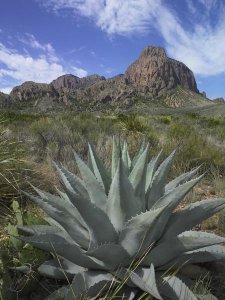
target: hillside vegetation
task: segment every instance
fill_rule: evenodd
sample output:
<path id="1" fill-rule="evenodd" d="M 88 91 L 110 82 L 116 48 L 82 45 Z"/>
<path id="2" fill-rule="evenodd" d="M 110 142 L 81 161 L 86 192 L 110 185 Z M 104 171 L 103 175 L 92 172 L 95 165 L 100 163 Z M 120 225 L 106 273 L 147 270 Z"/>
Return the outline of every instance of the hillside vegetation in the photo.
<path id="1" fill-rule="evenodd" d="M 21 258 L 24 262 L 24 255 L 21 245 L 16 245 L 9 241 L 7 223 L 17 224 L 19 210 L 28 214 L 24 224 L 34 224 L 43 217 L 43 212 L 35 207 L 20 193 L 20 189 L 29 190 L 29 182 L 47 191 L 55 193 L 56 188 L 60 188 L 60 182 L 51 161 L 60 162 L 73 172 L 78 173 L 73 154 L 74 149 L 83 159 L 87 159 L 87 141 L 91 142 L 95 147 L 97 152 L 104 161 L 108 167 L 111 159 L 112 136 L 119 137 L 127 140 L 131 156 L 138 151 L 143 140 L 150 143 L 150 152 L 151 156 L 155 155 L 159 150 L 163 148 L 163 156 L 169 155 L 176 147 L 177 152 L 170 179 L 201 164 L 200 173 L 206 172 L 205 178 L 184 201 L 188 203 L 202 199 L 213 197 L 225 197 L 225 117 L 215 114 L 208 116 L 203 112 L 208 108 L 204 108 L 197 113 L 193 111 L 184 111 L 174 114 L 172 110 L 164 111 L 164 114 L 153 113 L 149 115 L 145 114 L 112 114 L 90 113 L 71 113 L 44 115 L 21 114 L 12 112 L 4 112 L 1 117 L 4 121 L 1 125 L 1 130 L 4 135 L 4 143 L 8 145 L 5 150 L 1 152 L 1 161 L 6 160 L 3 154 L 7 152 L 7 157 L 13 158 L 14 166 L 11 173 L 16 174 L 16 193 L 12 184 L 4 184 L 4 193 L 1 197 L 1 206 L 5 213 L 1 221 L 1 229 L 0 246 L 7 252 L 8 262 L 11 266 L 18 266 Z M 216 231 L 225 237 L 225 212 L 221 212 L 202 223 L 202 229 L 208 231 Z M 19 208 L 11 207 L 12 199 L 19 201 Z M 225 291 L 224 284 L 220 284 L 221 288 L 217 292 L 221 294 Z M 18 287 L 16 283 L 19 278 L 15 278 L 13 289 L 17 291 Z M 13 166 L 7 166 L 1 169 L 1 174 Z M 38 251 L 37 256 L 42 262 L 43 256 Z M 35 286 L 39 285 L 37 281 L 32 282 Z M 3 195 L 12 195 L 7 198 Z M 13 181 L 9 178 L 8 183 Z M 41 284 L 45 286 L 47 282 Z"/>

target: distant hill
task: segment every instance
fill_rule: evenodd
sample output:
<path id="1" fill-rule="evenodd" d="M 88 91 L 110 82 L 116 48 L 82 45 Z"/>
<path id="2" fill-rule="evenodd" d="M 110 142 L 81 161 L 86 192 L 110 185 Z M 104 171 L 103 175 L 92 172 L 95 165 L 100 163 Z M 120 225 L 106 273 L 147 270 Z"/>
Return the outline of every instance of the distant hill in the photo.
<path id="1" fill-rule="evenodd" d="M 7 108 L 31 110 L 46 112 L 66 109 L 78 111 L 104 110 L 125 110 L 142 108 L 167 107 L 177 108 L 182 107 L 194 107 L 211 105 L 213 102 L 206 98 L 205 94 L 199 93 L 195 79 L 191 70 L 184 64 L 168 57 L 163 48 L 150 46 L 145 48 L 137 60 L 130 65 L 124 73 L 109 79 L 96 74 L 82 78 L 69 74 L 64 75 L 54 80 L 49 84 L 30 82 L 26 82 L 14 88 L 9 96 L 2 93 L 0 95 L 0 108 Z"/>

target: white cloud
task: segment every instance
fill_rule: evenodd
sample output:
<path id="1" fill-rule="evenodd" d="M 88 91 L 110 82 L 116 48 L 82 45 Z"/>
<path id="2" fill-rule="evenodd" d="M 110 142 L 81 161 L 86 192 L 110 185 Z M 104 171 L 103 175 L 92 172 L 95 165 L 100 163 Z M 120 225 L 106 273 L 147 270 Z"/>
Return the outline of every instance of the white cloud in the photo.
<path id="1" fill-rule="evenodd" d="M 12 85 L 19 84 L 25 81 L 30 81 L 48 83 L 60 76 L 66 73 L 72 73 L 77 76 L 82 77 L 87 76 L 87 71 L 81 68 L 73 67 L 66 68 L 63 63 L 63 60 L 60 64 L 60 59 L 56 55 L 53 47 L 49 44 L 41 45 L 32 35 L 32 40 L 33 42 L 32 47 L 42 51 L 43 53 L 35 57 L 27 53 L 23 54 L 14 49 L 6 47 L 4 44 L 0 43 L 0 78 L 1 80 L 0 89 L 4 92 L 8 93 L 10 90 Z M 53 55 L 55 59 L 52 58 Z"/>
<path id="2" fill-rule="evenodd" d="M 201 24 L 196 23 L 193 30 L 185 30 L 175 15 L 165 7 L 161 7 L 159 11 L 160 18 L 158 18 L 157 25 L 166 43 L 168 52 L 171 56 L 183 62 L 197 74 L 205 76 L 212 75 L 217 75 L 225 72 L 225 57 L 224 53 L 225 45 L 225 18 L 219 20 L 216 26 L 212 27 L 209 21 L 207 23 Z"/>
<path id="3" fill-rule="evenodd" d="M 76 15 L 79 14 L 83 16 L 91 18 L 96 24 L 96 25 L 109 34 L 117 34 L 126 35 L 130 33 L 138 32 L 140 33 L 147 32 L 148 29 L 153 16 L 154 16 L 154 11 L 162 0 L 92 0 L 36 0 L 42 3 L 46 7 L 51 8 L 55 11 L 63 9 L 67 9 Z"/>
<path id="4" fill-rule="evenodd" d="M 190 26 L 186 27 L 179 18 L 176 11 L 168 7 L 166 0 L 67 0 L 37 0 L 50 9 L 57 11 L 64 9 L 70 10 L 72 14 L 90 18 L 98 27 L 109 35 L 117 34 L 126 36 L 132 34 L 145 34 L 153 30 L 157 30 L 164 39 L 167 51 L 174 58 L 182 61 L 197 74 L 205 76 L 221 74 L 225 72 L 225 57 L 224 53 L 225 45 L 225 5 L 223 0 L 186 0 L 186 4 L 189 9 Z M 217 10 L 217 18 L 212 25 L 209 16 Z M 193 18 L 194 13 L 197 17 Z"/>
<path id="5" fill-rule="evenodd" d="M 186 5 L 187 3 L 188 8 L 192 14 L 195 14 L 197 11 L 197 9 L 195 5 L 194 4 L 193 0 L 186 0 Z"/>
<path id="6" fill-rule="evenodd" d="M 39 50 L 45 54 L 43 55 L 46 55 L 50 61 L 54 62 L 58 62 L 59 60 L 52 45 L 49 43 L 44 44 L 37 40 L 35 36 L 33 34 L 27 33 L 22 37 L 19 37 L 19 41 L 33 49 Z"/>
<path id="7" fill-rule="evenodd" d="M 0 88 L 0 92 L 7 94 L 11 94 L 10 93 L 13 88 L 13 86 L 10 87 Z"/>
<path id="8" fill-rule="evenodd" d="M 31 56 L 19 54 L 15 49 L 10 49 L 6 47 L 0 43 L 0 63 L 3 65 L 0 69 L 0 78 L 5 76 L 10 77 L 19 81 L 24 81 L 28 80 L 40 82 L 49 82 L 61 75 L 65 72 L 62 65 L 49 61 L 45 58 L 34 58 Z"/>
<path id="9" fill-rule="evenodd" d="M 88 72 L 85 70 L 81 68 L 74 67 L 70 68 L 72 69 L 74 75 L 75 75 L 81 78 L 82 77 L 84 77 L 88 75 Z"/>
<path id="10" fill-rule="evenodd" d="M 205 8 L 208 12 L 212 9 L 216 7 L 218 3 L 218 0 L 198 0 Z"/>

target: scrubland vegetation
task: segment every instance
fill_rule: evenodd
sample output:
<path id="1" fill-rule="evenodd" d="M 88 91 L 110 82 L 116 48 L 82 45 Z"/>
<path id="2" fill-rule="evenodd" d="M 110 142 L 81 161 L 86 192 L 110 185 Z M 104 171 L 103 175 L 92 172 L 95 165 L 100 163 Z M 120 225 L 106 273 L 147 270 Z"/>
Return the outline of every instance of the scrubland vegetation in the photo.
<path id="1" fill-rule="evenodd" d="M 109 168 L 110 167 L 112 144 L 112 136 L 119 137 L 127 142 L 131 157 L 137 152 L 144 140 L 150 143 L 150 157 L 155 155 L 163 148 L 163 157 L 169 155 L 173 150 L 177 149 L 176 157 L 169 178 L 171 179 L 200 165 L 199 173 L 205 173 L 205 177 L 184 200 L 180 206 L 207 198 L 221 198 L 225 196 L 225 117 L 219 116 L 202 116 L 195 113 L 186 113 L 178 115 L 150 115 L 122 114 L 116 115 L 110 114 L 70 113 L 46 115 L 34 115 L 6 112 L 2 114 L 0 128 L 0 203 L 1 215 L 0 224 L 1 228 L 0 247 L 1 251 L 0 284 L 2 291 L 0 299 L 31 299 L 28 295 L 35 294 L 35 290 L 39 289 L 41 297 L 48 295 L 60 282 L 52 280 L 43 280 L 34 270 L 50 255 L 12 237 L 18 233 L 15 225 L 45 224 L 43 211 L 36 207 L 20 191 L 31 191 L 30 183 L 46 191 L 55 193 L 56 188 L 60 188 L 60 181 L 55 171 L 52 161 L 61 163 L 74 173 L 78 173 L 73 154 L 74 149 L 83 159 L 87 160 L 87 145 L 88 141 L 94 145 L 97 153 Z M 215 232 L 225 237 L 225 210 L 202 222 L 200 226 L 203 231 Z M 219 299 L 225 299 L 225 288 L 222 275 L 213 269 L 215 275 L 212 281 L 212 287 L 218 294 Z M 20 274 L 7 269 L 6 266 L 15 267 L 24 266 L 25 263 L 27 268 Z"/>

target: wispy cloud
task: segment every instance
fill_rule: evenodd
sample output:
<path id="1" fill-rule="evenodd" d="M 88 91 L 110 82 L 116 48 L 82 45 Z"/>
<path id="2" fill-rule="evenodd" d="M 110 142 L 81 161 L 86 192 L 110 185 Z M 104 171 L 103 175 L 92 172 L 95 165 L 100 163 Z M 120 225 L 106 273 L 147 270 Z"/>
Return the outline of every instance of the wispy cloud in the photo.
<path id="1" fill-rule="evenodd" d="M 98 27 L 109 35 L 121 35 L 125 36 L 133 34 L 151 34 L 152 30 L 157 30 L 164 40 L 167 51 L 172 57 L 182 61 L 197 74 L 205 76 L 221 74 L 225 72 L 225 57 L 224 53 L 225 45 L 225 4 L 223 0 L 186 0 L 184 3 L 189 11 L 191 26 L 188 27 L 183 23 L 175 9 L 168 6 L 169 0 L 77 0 L 35 0 L 54 11 L 69 10 L 75 17 L 77 15 L 90 18 Z M 209 16 L 217 10 L 217 19 L 213 23 Z M 194 13 L 199 17 L 193 18 Z"/>
<path id="2" fill-rule="evenodd" d="M 75 67 L 71 67 L 72 70 L 74 75 L 75 75 L 81 78 L 82 77 L 84 77 L 88 75 L 88 72 L 85 70 L 81 68 Z"/>
<path id="3" fill-rule="evenodd" d="M 34 35 L 30 34 L 26 34 L 24 37 L 19 39 L 20 42 L 30 47 L 31 48 L 36 49 L 38 53 L 35 55 L 31 55 L 30 51 L 26 51 L 20 52 L 14 48 L 10 48 L 0 42 L 0 80 L 1 78 L 0 90 L 8 93 L 11 89 L 13 85 L 21 83 L 25 81 L 32 81 L 39 82 L 48 83 L 60 76 L 66 73 L 71 73 L 77 76 L 82 77 L 87 76 L 87 71 L 81 68 L 74 66 L 68 68 L 64 64 L 63 60 L 57 56 L 56 52 L 52 45 L 49 43 L 44 44 L 39 42 Z"/>
<path id="4" fill-rule="evenodd" d="M 0 92 L 7 94 L 10 94 L 11 90 L 12 92 L 13 86 L 8 87 L 0 88 Z"/>
<path id="5" fill-rule="evenodd" d="M 52 80 L 58 76 L 63 74 L 64 70 L 62 65 L 49 61 L 45 58 L 34 58 L 30 56 L 19 53 L 14 49 L 7 48 L 7 47 L 0 43 L 0 62 L 3 66 L 0 69 L 0 77 L 6 76 L 15 79 L 19 81 L 31 80 L 39 82 L 48 82 Z"/>
<path id="6" fill-rule="evenodd" d="M 44 55 L 48 56 L 49 60 L 53 62 L 58 62 L 59 60 L 59 59 L 56 54 L 55 51 L 54 47 L 49 43 L 42 43 L 39 41 L 37 39 L 33 34 L 27 33 L 23 36 L 18 38 L 19 41 L 25 45 L 30 47 L 31 48 L 41 51 Z"/>
<path id="7" fill-rule="evenodd" d="M 153 16 L 152 12 L 153 12 L 161 1 L 161 0 L 115 0 L 106 0 L 108 1 L 100 0 L 37 0 L 38 2 L 43 4 L 46 8 L 51 9 L 56 12 L 56 11 L 68 9 L 75 15 L 79 14 L 80 15 L 90 18 L 96 23 L 96 25 L 109 34 L 117 34 L 126 35 L 130 33 L 137 32 L 141 33 L 145 32 L 149 29 L 149 25 L 151 20 Z"/>

